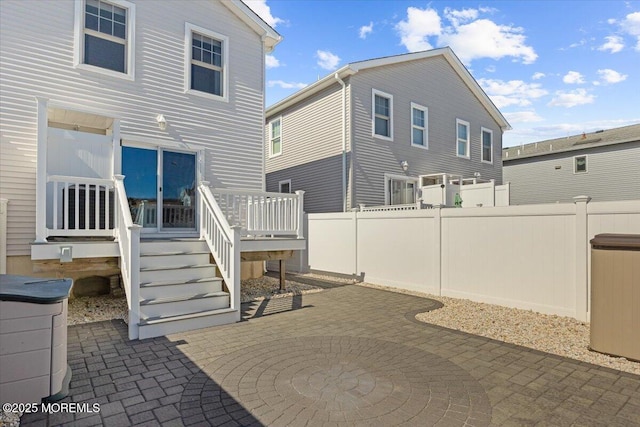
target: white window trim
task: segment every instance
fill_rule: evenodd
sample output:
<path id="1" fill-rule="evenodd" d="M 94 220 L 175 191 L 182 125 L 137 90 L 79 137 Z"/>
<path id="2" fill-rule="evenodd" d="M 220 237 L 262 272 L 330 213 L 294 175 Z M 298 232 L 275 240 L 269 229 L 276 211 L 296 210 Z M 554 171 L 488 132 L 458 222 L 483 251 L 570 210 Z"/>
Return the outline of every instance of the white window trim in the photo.
<path id="1" fill-rule="evenodd" d="M 83 63 L 84 53 L 84 34 L 85 0 L 75 0 L 74 35 L 74 68 L 93 72 L 104 75 L 132 81 L 136 80 L 135 79 L 135 5 L 129 1 L 123 0 L 106 0 L 106 2 L 127 9 L 127 37 L 125 49 L 126 49 L 126 66 L 127 72 L 123 73 L 88 64 Z"/>
<path id="2" fill-rule="evenodd" d="M 582 155 L 577 155 L 573 157 L 573 174 L 575 175 L 579 175 L 588 173 L 589 168 L 588 165 L 588 155 L 584 154 Z M 577 171 L 576 169 L 577 163 L 576 165 L 577 158 L 581 158 L 579 157 L 584 157 L 585 159 L 585 171 Z"/>
<path id="3" fill-rule="evenodd" d="M 492 130 L 487 128 L 481 127 L 480 145 L 481 147 L 480 153 L 481 155 L 481 162 L 489 164 L 493 164 L 494 150 L 494 141 L 493 132 Z M 489 161 L 484 159 L 484 146 L 483 135 L 485 131 L 491 135 L 491 160 Z"/>
<path id="4" fill-rule="evenodd" d="M 389 94 L 373 88 L 372 91 L 372 103 L 371 107 L 372 135 L 375 138 L 389 141 L 393 141 L 393 102 L 393 95 Z M 375 96 L 378 95 L 389 99 L 389 132 L 390 136 L 379 135 L 375 133 Z"/>
<path id="5" fill-rule="evenodd" d="M 466 121 L 460 119 L 456 119 L 456 127 L 455 132 L 456 136 L 455 145 L 455 152 L 457 157 L 461 158 L 470 159 L 470 134 L 471 136 L 470 129 L 470 123 Z M 459 124 L 464 124 L 467 128 L 467 132 L 466 151 L 466 155 L 460 155 L 458 152 L 458 143 L 459 139 L 458 132 L 458 128 Z"/>
<path id="6" fill-rule="evenodd" d="M 428 126 L 428 108 L 416 103 L 411 102 L 410 116 L 411 130 L 410 134 L 411 146 L 416 147 L 423 149 L 427 149 L 427 151 L 429 147 Z M 413 124 L 413 109 L 417 109 L 423 111 L 425 120 L 424 127 L 422 128 Z M 413 131 L 414 127 L 424 130 L 424 145 L 414 144 L 413 137 Z"/>
<path id="7" fill-rule="evenodd" d="M 293 192 L 292 193 L 291 179 L 287 179 L 289 180 L 283 180 L 278 182 L 278 191 L 279 193 L 283 193 L 282 189 L 282 185 L 284 184 L 288 184 L 289 186 L 289 193 L 285 193 L 288 194 L 292 194 Z"/>
<path id="8" fill-rule="evenodd" d="M 283 151 L 283 135 L 282 116 L 273 119 L 268 122 L 268 128 L 269 126 L 268 134 L 269 156 L 271 158 L 277 157 L 282 155 Z M 280 121 L 280 151 L 276 153 L 272 152 L 273 145 L 272 144 L 272 124 L 277 121 Z"/>
<path id="9" fill-rule="evenodd" d="M 229 63 L 228 59 L 229 51 L 229 38 L 223 35 L 207 29 L 186 22 L 185 27 L 184 80 L 185 84 L 184 89 L 185 93 L 219 101 L 228 102 L 229 98 L 228 82 L 229 80 Z M 192 35 L 194 32 L 217 40 L 222 42 L 222 75 L 223 79 L 222 83 L 223 97 L 209 93 L 191 89 L 191 85 Z"/>
<path id="10" fill-rule="evenodd" d="M 390 179 L 408 181 L 414 183 L 414 199 L 417 200 L 418 178 L 411 177 L 403 175 L 392 174 L 384 173 L 384 187 L 385 201 L 385 205 L 390 205 L 389 184 Z"/>

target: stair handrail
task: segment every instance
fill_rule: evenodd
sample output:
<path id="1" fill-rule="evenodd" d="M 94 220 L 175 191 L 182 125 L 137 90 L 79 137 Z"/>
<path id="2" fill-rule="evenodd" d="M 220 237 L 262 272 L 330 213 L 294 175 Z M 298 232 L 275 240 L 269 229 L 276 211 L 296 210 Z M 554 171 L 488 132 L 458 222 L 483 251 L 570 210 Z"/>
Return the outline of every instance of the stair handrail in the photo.
<path id="1" fill-rule="evenodd" d="M 138 324 L 140 320 L 140 294 L 139 290 L 140 282 L 140 234 L 142 226 L 133 223 L 123 180 L 124 180 L 124 175 L 114 175 L 115 201 L 115 219 L 114 236 L 118 243 L 120 254 L 120 267 L 127 300 L 129 316 L 128 321 L 129 335 L 129 339 L 138 339 Z"/>
<path id="2" fill-rule="evenodd" d="M 205 240 L 214 258 L 215 262 L 230 293 L 230 308 L 238 311 L 238 319 L 239 321 L 240 298 L 240 243 L 241 235 L 239 226 L 230 226 L 226 218 L 214 197 L 207 181 L 202 181 L 198 187 L 200 210 L 200 237 Z"/>

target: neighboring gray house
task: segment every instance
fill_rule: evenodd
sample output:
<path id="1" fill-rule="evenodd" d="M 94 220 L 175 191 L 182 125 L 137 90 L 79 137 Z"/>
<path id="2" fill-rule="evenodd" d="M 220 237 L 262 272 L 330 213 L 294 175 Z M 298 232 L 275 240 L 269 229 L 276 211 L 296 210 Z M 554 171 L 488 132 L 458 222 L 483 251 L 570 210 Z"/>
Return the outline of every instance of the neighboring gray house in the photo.
<path id="1" fill-rule="evenodd" d="M 629 126 L 538 142 L 515 147 L 505 148 L 502 154 L 504 181 L 510 182 L 511 196 L 511 204 L 531 204 L 565 202 L 572 202 L 574 197 L 580 195 L 588 195 L 595 201 L 607 201 L 640 199 L 640 123 Z"/>
<path id="2" fill-rule="evenodd" d="M 419 175 L 443 172 L 473 177 L 477 173 L 500 184 L 502 180 L 502 133 L 511 127 L 449 47 L 433 50 L 368 60 L 349 64 L 272 106 L 266 110 L 265 166 L 267 190 L 283 192 L 305 191 L 305 211 L 310 212 L 329 212 L 346 211 L 361 204 L 374 205 L 414 203 L 417 195 L 417 180 Z"/>

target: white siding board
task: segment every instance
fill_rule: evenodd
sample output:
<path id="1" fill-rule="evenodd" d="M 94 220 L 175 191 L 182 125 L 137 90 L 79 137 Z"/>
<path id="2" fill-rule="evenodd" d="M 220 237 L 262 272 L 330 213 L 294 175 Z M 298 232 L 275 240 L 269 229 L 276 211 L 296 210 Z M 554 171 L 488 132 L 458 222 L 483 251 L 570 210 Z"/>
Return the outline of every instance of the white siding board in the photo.
<path id="1" fill-rule="evenodd" d="M 8 255 L 27 255 L 35 233 L 35 214 L 24 215 L 35 210 L 36 112 L 36 96 L 121 119 L 121 132 L 132 140 L 137 136 L 160 141 L 176 142 L 184 148 L 206 149 L 204 173 L 213 186 L 261 189 L 263 181 L 262 168 L 264 55 L 260 37 L 224 6 L 215 1 L 136 1 L 135 44 L 135 82 L 73 68 L 74 20 L 74 1 L 39 2 L 36 9 L 31 2 L 3 0 L 1 18 L 2 40 L 0 89 L 2 93 L 0 111 L 2 130 L 0 161 L 0 195 L 10 200 L 8 222 Z M 221 102 L 184 93 L 184 53 L 185 21 L 229 36 L 229 102 Z M 165 133 L 159 130 L 154 118 L 160 112 L 167 118 L 168 128 Z M 32 184 L 25 186 L 16 184 L 15 177 L 31 178 Z"/>

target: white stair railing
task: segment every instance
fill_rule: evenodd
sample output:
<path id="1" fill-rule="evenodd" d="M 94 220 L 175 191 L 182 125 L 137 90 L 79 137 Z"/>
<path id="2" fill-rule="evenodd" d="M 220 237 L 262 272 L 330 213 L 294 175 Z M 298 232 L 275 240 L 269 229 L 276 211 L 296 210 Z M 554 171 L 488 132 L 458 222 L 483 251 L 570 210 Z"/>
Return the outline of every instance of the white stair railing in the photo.
<path id="1" fill-rule="evenodd" d="M 294 235 L 299 238 L 303 238 L 304 191 L 298 191 L 294 194 L 284 193 L 271 193 L 237 189 L 214 189 L 212 193 L 229 223 L 240 226 L 243 235 L 258 236 L 289 236 Z"/>
<path id="2" fill-rule="evenodd" d="M 133 223 L 130 211 L 123 180 L 125 176 L 119 175 L 114 175 L 115 201 L 115 226 L 113 233 L 118 243 L 120 252 L 120 266 L 128 305 L 129 315 L 129 339 L 138 339 L 138 324 L 140 320 L 140 294 L 139 290 L 140 282 L 140 236 L 141 226 Z"/>
<path id="3" fill-rule="evenodd" d="M 200 208 L 200 235 L 207 243 L 230 294 L 231 309 L 237 310 L 237 320 L 240 321 L 240 278 L 241 274 L 240 265 L 240 231 L 238 226 L 230 226 L 226 218 L 208 186 L 208 182 L 202 181 L 198 187 Z"/>

